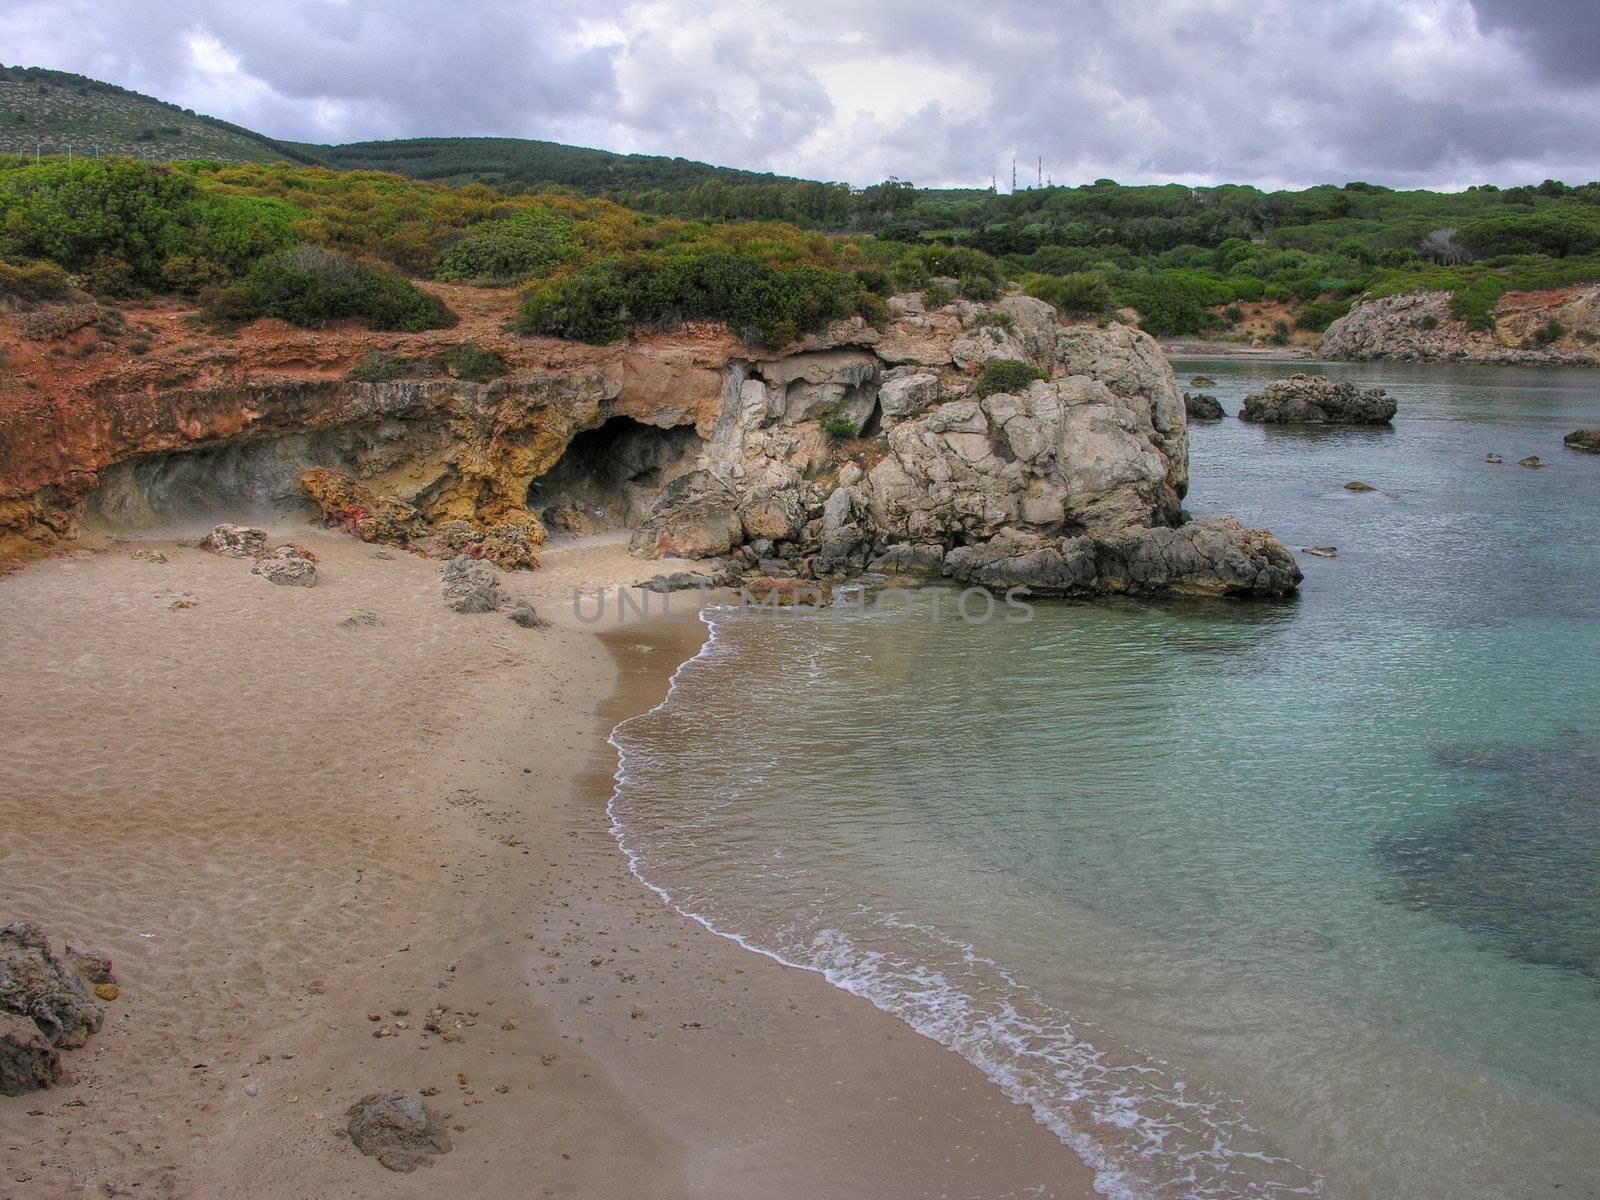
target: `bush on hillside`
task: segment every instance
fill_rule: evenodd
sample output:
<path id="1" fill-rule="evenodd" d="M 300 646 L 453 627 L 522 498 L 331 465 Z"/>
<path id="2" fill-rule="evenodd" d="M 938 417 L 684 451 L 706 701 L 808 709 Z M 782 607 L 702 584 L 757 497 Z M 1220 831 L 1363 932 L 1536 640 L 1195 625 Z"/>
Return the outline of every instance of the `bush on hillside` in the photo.
<path id="1" fill-rule="evenodd" d="M 980 399 L 998 393 L 1012 393 L 1025 390 L 1030 383 L 1037 380 L 1048 380 L 1048 375 L 1027 363 L 1013 360 L 993 360 L 986 364 L 979 376 L 975 390 Z"/>
<path id="2" fill-rule="evenodd" d="M 636 254 L 605 259 L 535 289 L 517 312 L 516 327 L 525 334 L 542 334 L 596 343 L 618 340 L 634 325 L 668 326 L 684 320 L 722 320 L 747 344 L 781 346 L 834 320 L 866 309 L 865 292 L 854 275 L 815 266 L 774 267 L 753 257 L 715 250 L 709 252 L 662 255 Z"/>
<path id="3" fill-rule="evenodd" d="M 553 213 L 531 210 L 476 226 L 441 255 L 437 279 L 482 285 L 505 286 L 544 276 L 581 253 L 572 238 L 572 222 Z"/>
<path id="4" fill-rule="evenodd" d="M 1072 318 L 1094 317 L 1109 313 L 1114 307 L 1115 301 L 1110 286 L 1101 274 L 1089 272 L 1081 272 L 1061 276 L 1041 275 L 1029 275 L 1022 281 L 1027 294 L 1053 305 L 1062 316 Z"/>
<path id="5" fill-rule="evenodd" d="M 1326 330 L 1333 322 L 1348 314 L 1353 304 L 1349 300 L 1317 300 L 1305 305 L 1296 316 L 1295 325 L 1298 330 L 1320 332 Z"/>
<path id="6" fill-rule="evenodd" d="M 435 361 L 446 369 L 452 377 L 472 382 L 487 383 L 507 373 L 507 365 L 499 354 L 481 348 L 475 342 L 470 341 L 448 347 L 435 355 Z"/>
<path id="7" fill-rule="evenodd" d="M 270 200 L 202 191 L 191 176 L 157 165 L 105 157 L 68 163 L 55 161 L 0 170 L 0 256 L 44 259 L 65 270 L 85 275 L 89 287 L 111 294 L 147 291 L 192 291 L 235 278 L 262 255 L 284 248 L 295 240 L 291 214 L 286 206 Z"/>
<path id="8" fill-rule="evenodd" d="M 313 246 L 300 246 L 260 259 L 236 285 L 207 293 L 205 307 L 209 315 L 229 322 L 272 316 L 305 327 L 317 327 L 332 319 L 351 317 L 365 318 L 375 330 L 414 331 L 452 326 L 457 319 L 439 299 L 400 275 L 364 264 L 347 255 Z"/>
<path id="9" fill-rule="evenodd" d="M 66 274 L 59 268 L 49 262 L 37 261 L 19 265 L 0 261 L 0 298 L 25 301 L 39 301 L 65 298 L 71 291 Z"/>

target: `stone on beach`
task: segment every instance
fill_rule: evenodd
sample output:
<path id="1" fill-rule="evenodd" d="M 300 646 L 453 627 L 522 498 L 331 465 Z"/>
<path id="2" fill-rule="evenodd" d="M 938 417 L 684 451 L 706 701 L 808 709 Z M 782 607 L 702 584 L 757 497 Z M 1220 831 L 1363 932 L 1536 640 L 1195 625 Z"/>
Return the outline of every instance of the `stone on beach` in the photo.
<path id="1" fill-rule="evenodd" d="M 443 591 L 446 602 L 453 611 L 460 613 L 483 613 L 495 611 L 500 607 L 502 597 L 498 587 L 498 576 L 488 563 L 463 554 L 458 556 L 445 565 L 441 573 Z"/>
<path id="2" fill-rule="evenodd" d="M 313 587 L 317 582 L 317 571 L 314 558 L 302 548 L 294 545 L 283 545 L 261 554 L 251 572 L 263 577 L 272 583 L 287 586 Z"/>
<path id="3" fill-rule="evenodd" d="M 409 1173 L 419 1165 L 431 1165 L 431 1157 L 448 1152 L 452 1147 L 450 1138 L 437 1117 L 417 1093 L 396 1090 L 368 1095 L 357 1101 L 347 1112 L 347 1132 L 353 1144 L 364 1154 L 376 1158 L 382 1166 L 397 1172 Z"/>
<path id="4" fill-rule="evenodd" d="M 17 922 L 0 929 L 0 1011 L 30 1019 L 55 1048 L 80 1048 L 101 1025 L 104 1011 L 89 997 L 76 970 L 52 951 L 45 933 L 29 922 Z"/>
<path id="5" fill-rule="evenodd" d="M 11 1014 L 0 1013 L 0 1096 L 16 1096 L 50 1087 L 62 1081 L 63 1077 L 59 1053 L 40 1032 L 33 1022 Z"/>
<path id="6" fill-rule="evenodd" d="M 213 553 L 242 558 L 255 557 L 265 549 L 267 537 L 265 531 L 258 528 L 225 523 L 216 526 L 201 543 L 202 548 Z"/>

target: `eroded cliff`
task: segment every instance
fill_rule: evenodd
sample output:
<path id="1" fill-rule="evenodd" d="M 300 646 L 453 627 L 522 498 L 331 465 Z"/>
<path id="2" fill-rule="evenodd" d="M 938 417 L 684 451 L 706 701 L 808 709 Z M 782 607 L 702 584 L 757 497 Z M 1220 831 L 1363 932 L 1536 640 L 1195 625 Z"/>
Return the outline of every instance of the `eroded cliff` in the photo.
<path id="1" fill-rule="evenodd" d="M 1217 525 L 1203 538 L 1210 563 L 1228 546 L 1237 560 L 1225 573 L 1198 565 L 1132 573 L 1106 565 L 1112 545 L 1127 562 L 1152 554 L 1172 564 L 1172 539 L 1138 540 L 1185 525 L 1188 450 L 1183 398 L 1156 343 L 1125 326 L 1061 326 L 1050 306 L 1017 294 L 988 307 L 961 302 L 929 312 L 917 297 L 896 298 L 882 328 L 853 318 L 780 352 L 751 351 L 718 326 L 690 326 L 601 348 L 505 333 L 510 293 L 444 288 L 463 322 L 449 331 L 398 336 L 342 327 L 314 333 L 261 321 L 230 337 L 208 332 L 178 306 L 16 313 L 0 320 L 6 371 L 0 390 L 0 560 L 47 553 L 86 524 L 128 529 L 319 508 L 371 540 L 404 541 L 435 535 L 449 521 L 477 534 L 506 528 L 535 552 L 547 526 L 574 535 L 607 526 L 634 527 L 637 553 L 733 557 L 729 570 L 779 562 L 804 575 L 893 567 L 951 574 L 997 537 L 1007 550 L 1031 545 L 1079 562 L 1093 548 L 1097 568 L 1013 579 L 1055 591 L 1181 591 L 1283 594 L 1299 580 L 1291 557 L 1269 536 Z M 453 376 L 445 350 L 467 344 L 498 357 L 504 374 L 483 383 Z M 986 365 L 1022 362 L 1037 378 L 999 390 L 980 385 Z M 395 368 L 383 383 L 351 378 L 376 352 Z M 985 556 L 985 578 L 999 579 L 1011 553 Z"/>

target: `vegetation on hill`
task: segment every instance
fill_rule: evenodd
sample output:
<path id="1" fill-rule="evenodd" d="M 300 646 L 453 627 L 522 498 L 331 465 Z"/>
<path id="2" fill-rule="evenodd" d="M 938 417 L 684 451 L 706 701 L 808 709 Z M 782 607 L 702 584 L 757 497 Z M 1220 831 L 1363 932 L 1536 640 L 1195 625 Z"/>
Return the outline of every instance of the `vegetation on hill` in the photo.
<path id="1" fill-rule="evenodd" d="M 681 158 L 613 152 L 528 139 L 497 137 L 454 137 L 405 139 L 332 145 L 304 145 L 296 147 L 314 159 L 340 168 L 395 173 L 414 178 L 458 184 L 477 182 L 491 185 L 508 194 L 555 185 L 592 195 L 623 193 L 652 189 L 675 192 L 713 181 L 725 186 L 792 186 L 801 182 L 792 178 L 711 165 Z"/>
<path id="2" fill-rule="evenodd" d="M 36 156 L 66 153 L 70 145 L 76 156 L 121 155 L 158 161 L 205 159 L 227 162 L 316 161 L 308 152 L 255 132 L 118 86 L 72 73 L 33 67 L 0 67 L 0 155 Z"/>
<path id="3" fill-rule="evenodd" d="M 1241 336 L 1247 307 L 1269 305 L 1280 329 L 1322 330 L 1360 298 L 1429 288 L 1452 291 L 1455 314 L 1483 329 L 1504 292 L 1600 280 L 1600 184 L 1399 192 L 1363 182 L 1271 193 L 1247 186 L 1120 185 L 1108 180 L 1001 195 L 989 190 L 922 190 L 895 178 L 865 189 L 747 172 L 670 158 L 626 155 L 510 138 L 438 138 L 319 147 L 285 143 L 81 76 L 32 68 L 0 68 L 0 147 L 23 151 L 10 163 L 0 155 L 0 257 L 11 296 L 48 287 L 40 262 L 103 294 L 206 291 L 211 310 L 240 316 L 262 310 L 314 322 L 357 309 L 402 328 L 442 318 L 402 276 L 527 289 L 517 322 L 525 330 L 609 340 L 632 326 L 692 318 L 726 319 L 754 342 L 783 339 L 844 311 L 878 317 L 883 295 L 927 287 L 929 303 L 989 300 L 1014 283 L 1075 319 L 1097 319 L 1125 306 L 1155 335 Z M 86 162 L 31 161 L 38 142 L 120 152 Z M 334 254 L 292 284 L 285 270 L 311 260 L 283 253 L 309 244 Z M 158 168 L 149 159 L 193 159 Z"/>

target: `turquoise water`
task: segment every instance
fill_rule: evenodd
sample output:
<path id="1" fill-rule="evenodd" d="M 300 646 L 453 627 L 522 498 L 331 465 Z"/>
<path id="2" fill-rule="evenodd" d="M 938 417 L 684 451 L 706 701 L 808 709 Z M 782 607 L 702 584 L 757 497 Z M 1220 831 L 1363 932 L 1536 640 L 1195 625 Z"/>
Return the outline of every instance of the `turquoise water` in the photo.
<path id="1" fill-rule="evenodd" d="M 1292 603 L 1040 604 L 1029 623 L 963 624 L 945 592 L 921 592 L 909 621 L 870 608 L 781 615 L 714 612 L 709 645 L 679 672 L 667 702 L 615 732 L 622 759 L 612 817 L 639 874 L 685 911 L 755 948 L 818 970 L 975 1062 L 1097 1168 L 1101 1190 L 1119 1196 L 1531 1197 L 1600 1195 L 1600 461 L 1562 448 L 1563 433 L 1600 422 L 1600 372 L 1342 365 L 1315 368 L 1390 388 L 1402 405 L 1393 430 L 1269 430 L 1232 421 L 1193 427 L 1191 510 L 1271 527 L 1289 547 L 1338 546 L 1337 559 L 1303 558 L 1304 594 Z M 1203 371 L 1231 414 L 1244 393 L 1292 365 L 1178 362 L 1179 378 Z M 1540 471 L 1513 465 L 1530 453 L 1552 464 Z"/>

